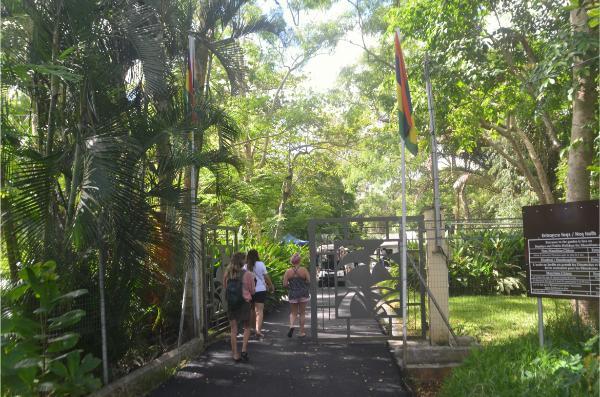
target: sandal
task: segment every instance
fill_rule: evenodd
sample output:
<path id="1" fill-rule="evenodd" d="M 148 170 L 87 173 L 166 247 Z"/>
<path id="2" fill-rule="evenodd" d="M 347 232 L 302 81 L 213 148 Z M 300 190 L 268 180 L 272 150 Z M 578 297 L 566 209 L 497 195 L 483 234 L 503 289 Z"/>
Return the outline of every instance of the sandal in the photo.
<path id="1" fill-rule="evenodd" d="M 238 358 L 232 357 L 232 358 L 235 363 L 238 363 L 242 360 L 239 356 Z"/>
<path id="2" fill-rule="evenodd" d="M 298 338 L 305 338 L 306 336 L 305 332 L 304 334 L 302 334 L 298 335 Z"/>
<path id="3" fill-rule="evenodd" d="M 243 362 L 248 362 L 249 360 L 248 353 L 246 352 L 242 352 L 241 355 L 241 360 L 245 361 Z"/>
<path id="4" fill-rule="evenodd" d="M 291 327 L 288 332 L 287 335 L 287 336 L 291 338 L 293 334 L 294 330 L 294 327 Z"/>

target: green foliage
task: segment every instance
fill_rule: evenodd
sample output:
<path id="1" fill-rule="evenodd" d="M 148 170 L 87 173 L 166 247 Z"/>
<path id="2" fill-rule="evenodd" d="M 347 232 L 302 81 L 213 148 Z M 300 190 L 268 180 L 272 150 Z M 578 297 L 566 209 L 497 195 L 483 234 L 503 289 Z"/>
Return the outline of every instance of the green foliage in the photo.
<path id="1" fill-rule="evenodd" d="M 450 241 L 452 258 L 449 264 L 450 288 L 451 294 L 508 294 L 521 293 L 525 291 L 524 251 L 524 242 L 521 233 L 493 230 L 461 231 L 456 233 Z"/>
<path id="2" fill-rule="evenodd" d="M 545 349 L 541 349 L 534 329 L 527 335 L 474 350 L 461 366 L 452 371 L 452 375 L 445 381 L 438 396 L 562 396 L 591 396 L 600 394 L 600 380 L 598 346 L 598 334 L 593 334 L 592 330 L 576 323 L 571 313 L 556 317 L 547 324 L 546 335 L 548 343 Z"/>
<path id="3" fill-rule="evenodd" d="M 2 330 L 1 335 L 2 344 L 1 357 L 2 395 L 27 396 L 37 395 L 52 396 L 83 396 L 99 388 L 102 384 L 91 372 L 100 364 L 100 360 L 87 353 L 82 359 L 80 350 L 74 349 L 79 340 L 79 334 L 69 330 L 79 322 L 86 312 L 76 309 L 69 310 L 71 301 L 76 298 L 87 293 L 87 290 L 76 290 L 62 295 L 60 289 L 59 278 L 56 273 L 56 262 L 49 261 L 23 268 L 19 273 L 21 283 L 3 292 Z"/>

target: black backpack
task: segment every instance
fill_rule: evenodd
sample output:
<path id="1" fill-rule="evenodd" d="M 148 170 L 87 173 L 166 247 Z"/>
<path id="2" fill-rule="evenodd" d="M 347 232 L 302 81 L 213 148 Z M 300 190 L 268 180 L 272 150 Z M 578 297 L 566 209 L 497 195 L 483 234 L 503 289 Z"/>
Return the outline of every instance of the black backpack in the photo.
<path id="1" fill-rule="evenodd" d="M 243 292 L 242 288 L 243 284 L 242 280 L 243 276 L 243 271 L 241 275 L 236 278 L 228 279 L 227 286 L 225 295 L 229 310 L 235 310 L 242 306 L 245 301 L 243 297 Z"/>

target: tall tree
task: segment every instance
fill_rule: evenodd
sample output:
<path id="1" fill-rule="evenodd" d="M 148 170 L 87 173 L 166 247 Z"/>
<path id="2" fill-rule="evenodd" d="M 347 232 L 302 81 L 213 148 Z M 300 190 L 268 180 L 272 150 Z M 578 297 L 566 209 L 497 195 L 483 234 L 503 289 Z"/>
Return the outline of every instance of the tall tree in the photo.
<path id="1" fill-rule="evenodd" d="M 577 50 L 573 59 L 573 86 L 572 119 L 568 163 L 566 202 L 586 200 L 590 199 L 590 168 L 594 162 L 594 140 L 598 124 L 598 89 L 597 85 L 598 67 L 598 23 L 590 23 L 588 12 L 592 10 L 597 11 L 598 1 L 577 0 L 572 2 L 573 6 L 570 12 L 570 20 L 574 45 Z"/>
<path id="2" fill-rule="evenodd" d="M 566 202 L 590 200 L 590 169 L 594 162 L 594 141 L 598 134 L 598 89 L 597 85 L 598 67 L 598 21 L 589 19 L 588 12 L 593 11 L 598 12 L 598 1 L 577 0 L 572 2 L 572 8 L 570 12 L 570 21 L 572 29 L 574 47 L 578 50 L 573 58 L 573 87 L 572 120 L 570 142 L 568 157 L 567 186 Z M 598 326 L 599 304 L 597 299 L 583 300 L 581 314 L 583 318 Z M 579 305 L 575 300 L 574 304 Z M 598 154 L 596 153 L 596 163 Z"/>

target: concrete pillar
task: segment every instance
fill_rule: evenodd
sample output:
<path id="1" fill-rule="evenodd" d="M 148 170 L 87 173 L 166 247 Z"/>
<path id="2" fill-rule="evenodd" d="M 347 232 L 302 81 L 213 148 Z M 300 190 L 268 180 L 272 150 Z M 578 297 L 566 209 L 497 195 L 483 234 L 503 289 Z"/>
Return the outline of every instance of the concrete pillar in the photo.
<path id="1" fill-rule="evenodd" d="M 428 287 L 446 319 L 449 319 L 449 293 L 448 270 L 445 256 L 442 252 L 448 253 L 447 244 L 442 234 L 440 241 L 443 252 L 438 250 L 435 243 L 435 232 L 434 209 L 427 209 L 424 212 L 425 230 L 426 228 L 427 279 Z M 431 344 L 436 345 L 447 345 L 449 342 L 450 332 L 431 299 L 429 297 L 429 331 Z M 443 233 L 444 227 L 444 221 L 442 217 L 440 229 Z"/>

